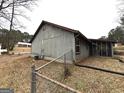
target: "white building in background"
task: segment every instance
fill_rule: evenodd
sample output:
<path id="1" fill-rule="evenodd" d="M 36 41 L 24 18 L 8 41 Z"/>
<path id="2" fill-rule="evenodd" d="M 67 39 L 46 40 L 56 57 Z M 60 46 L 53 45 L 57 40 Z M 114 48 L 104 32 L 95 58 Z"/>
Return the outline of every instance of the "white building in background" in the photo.
<path id="1" fill-rule="evenodd" d="M 31 47 L 31 43 L 22 42 L 18 42 L 16 45 L 16 46 L 21 47 Z"/>
<path id="2" fill-rule="evenodd" d="M 18 42 L 14 47 L 13 52 L 15 54 L 30 54 L 31 52 L 31 43 L 22 42 Z"/>
<path id="3" fill-rule="evenodd" d="M 2 45 L 1 43 L 0 46 L 0 56 L 2 52 L 7 52 L 7 49 L 1 49 Z"/>

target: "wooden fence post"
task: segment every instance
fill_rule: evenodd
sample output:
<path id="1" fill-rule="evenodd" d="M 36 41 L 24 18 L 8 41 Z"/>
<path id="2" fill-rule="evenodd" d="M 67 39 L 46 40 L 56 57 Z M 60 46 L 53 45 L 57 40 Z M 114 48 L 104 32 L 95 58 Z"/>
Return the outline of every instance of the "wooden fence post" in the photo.
<path id="1" fill-rule="evenodd" d="M 67 72 L 66 60 L 66 55 L 64 53 L 64 76 L 65 78 L 67 73 L 66 70 Z"/>
<path id="2" fill-rule="evenodd" d="M 32 67 L 32 71 L 31 75 L 32 73 L 31 82 L 31 93 L 36 93 L 36 74 L 35 65 L 33 65 Z"/>

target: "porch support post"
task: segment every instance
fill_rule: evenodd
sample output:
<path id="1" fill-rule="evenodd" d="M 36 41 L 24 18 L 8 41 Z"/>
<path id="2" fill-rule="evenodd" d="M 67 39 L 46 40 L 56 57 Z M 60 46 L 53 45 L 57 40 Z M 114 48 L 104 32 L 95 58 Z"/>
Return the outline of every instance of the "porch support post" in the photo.
<path id="1" fill-rule="evenodd" d="M 102 41 L 100 44 L 100 56 L 102 56 Z"/>
<path id="2" fill-rule="evenodd" d="M 0 45 L 0 56 L 1 54 L 1 43 Z"/>
<path id="3" fill-rule="evenodd" d="M 95 42 L 96 47 L 95 51 L 95 55 L 97 55 L 98 50 L 97 49 L 97 42 Z"/>
<path id="4" fill-rule="evenodd" d="M 91 42 L 91 49 L 92 53 L 91 53 L 93 57 L 93 44 Z"/>
<path id="5" fill-rule="evenodd" d="M 108 49 L 107 42 L 105 43 L 106 49 L 106 56 L 108 56 Z"/>
<path id="6" fill-rule="evenodd" d="M 110 43 L 111 51 L 111 56 L 113 56 L 113 48 L 112 43 Z"/>

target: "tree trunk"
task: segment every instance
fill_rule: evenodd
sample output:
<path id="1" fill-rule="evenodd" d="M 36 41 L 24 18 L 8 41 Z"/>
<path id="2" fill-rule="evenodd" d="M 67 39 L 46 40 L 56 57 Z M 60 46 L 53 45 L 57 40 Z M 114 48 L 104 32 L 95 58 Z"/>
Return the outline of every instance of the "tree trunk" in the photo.
<path id="1" fill-rule="evenodd" d="M 10 31 L 8 31 L 8 37 L 7 35 L 8 39 L 7 50 L 8 54 L 9 52 L 12 41 L 11 43 L 10 40 L 11 42 L 10 38 L 11 40 L 10 36 L 11 37 L 10 33 L 12 30 L 13 24 L 14 12 L 14 0 L 13 0 L 12 11 L 10 23 Z"/>
<path id="2" fill-rule="evenodd" d="M 4 0 L 2 0 L 0 6 L 0 11 L 1 11 L 3 6 Z"/>

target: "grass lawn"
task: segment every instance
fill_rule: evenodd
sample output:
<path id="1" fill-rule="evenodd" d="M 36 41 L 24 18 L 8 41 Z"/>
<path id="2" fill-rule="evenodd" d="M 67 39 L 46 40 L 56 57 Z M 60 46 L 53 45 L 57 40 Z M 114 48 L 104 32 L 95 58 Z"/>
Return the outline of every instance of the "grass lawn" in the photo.
<path id="1" fill-rule="evenodd" d="M 68 78 L 64 79 L 63 76 L 63 64 L 59 63 L 52 63 L 43 69 L 38 72 L 41 73 L 48 77 L 61 82 L 73 88 L 83 92 L 84 93 L 124 93 L 124 76 L 121 76 L 107 73 L 84 68 L 79 67 L 72 65 L 68 65 L 71 74 Z M 2 88 L 9 87 L 14 88 L 15 92 L 16 93 L 30 93 L 31 74 L 31 66 L 34 64 L 38 67 L 48 62 L 46 61 L 39 60 L 34 62 L 30 57 L 25 57 L 23 58 L 18 59 L 8 62 L 1 62 L 0 69 L 0 87 L 4 87 Z M 124 64 L 117 62 L 118 61 L 110 58 L 102 58 L 96 57 L 98 58 L 91 58 L 86 60 L 86 61 L 80 63 L 83 64 L 97 66 L 102 67 L 116 71 L 124 72 Z M 44 84 L 49 84 L 50 83 L 46 83 L 45 80 L 40 78 L 38 78 L 38 84 L 37 89 L 40 90 L 42 86 L 42 88 L 49 88 L 47 87 L 49 86 L 45 87 L 43 84 L 43 82 L 45 82 Z M 55 90 L 55 87 L 52 87 L 52 85 L 49 87 L 53 89 L 51 90 Z M 41 91 L 37 93 L 49 93 L 47 92 L 42 92 L 42 89 Z M 60 93 L 58 92 L 50 92 L 53 93 Z M 1 56 L 0 59 L 2 59 Z M 92 59 L 92 63 L 91 61 Z M 65 91 L 64 93 L 66 93 Z"/>

